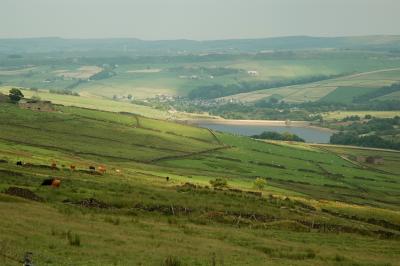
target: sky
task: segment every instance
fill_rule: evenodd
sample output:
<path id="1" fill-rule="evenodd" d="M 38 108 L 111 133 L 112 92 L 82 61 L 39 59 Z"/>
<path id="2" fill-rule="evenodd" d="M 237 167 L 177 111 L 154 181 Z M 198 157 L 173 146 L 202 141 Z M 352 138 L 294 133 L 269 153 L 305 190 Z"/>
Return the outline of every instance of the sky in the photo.
<path id="1" fill-rule="evenodd" d="M 185 39 L 201 40 L 241 38 L 257 38 L 300 35 L 317 36 L 342 36 L 387 34 L 400 35 L 400 0 L 0 0 L 0 38 L 51 37 L 76 38 L 121 38 L 130 37 L 148 40 Z"/>

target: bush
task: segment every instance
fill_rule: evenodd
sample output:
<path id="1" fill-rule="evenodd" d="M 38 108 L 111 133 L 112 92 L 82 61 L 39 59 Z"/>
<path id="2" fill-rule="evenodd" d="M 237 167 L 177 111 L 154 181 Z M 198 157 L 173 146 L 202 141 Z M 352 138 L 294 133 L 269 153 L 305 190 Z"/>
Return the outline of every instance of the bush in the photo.
<path id="1" fill-rule="evenodd" d="M 220 188 L 227 187 L 227 180 L 222 178 L 217 178 L 213 180 L 210 180 L 209 183 L 215 188 Z"/>
<path id="2" fill-rule="evenodd" d="M 9 93 L 9 97 L 11 101 L 11 102 L 16 103 L 20 101 L 24 96 L 22 92 L 18 89 L 17 88 L 14 88 L 10 89 Z"/>
<path id="3" fill-rule="evenodd" d="M 266 185 L 266 180 L 262 178 L 256 178 L 256 180 L 254 182 L 254 187 L 260 190 L 264 189 Z"/>
<path id="4" fill-rule="evenodd" d="M 119 217 L 114 218 L 112 217 L 106 216 L 108 217 L 105 217 L 104 221 L 110 223 L 114 225 L 118 225 L 120 224 L 120 220 Z"/>
<path id="5" fill-rule="evenodd" d="M 70 231 L 67 232 L 67 237 L 68 241 L 71 246 L 80 246 L 81 244 L 80 238 L 79 234 L 72 234 L 72 232 Z"/>
<path id="6" fill-rule="evenodd" d="M 170 256 L 168 256 L 164 261 L 163 265 L 166 266 L 178 266 L 182 265 L 178 258 Z"/>
<path id="7" fill-rule="evenodd" d="M 279 140 L 290 141 L 305 142 L 305 140 L 294 134 L 293 134 L 286 132 L 282 133 L 267 131 L 265 131 L 259 135 L 254 135 L 250 137 L 257 139 L 262 139 Z"/>

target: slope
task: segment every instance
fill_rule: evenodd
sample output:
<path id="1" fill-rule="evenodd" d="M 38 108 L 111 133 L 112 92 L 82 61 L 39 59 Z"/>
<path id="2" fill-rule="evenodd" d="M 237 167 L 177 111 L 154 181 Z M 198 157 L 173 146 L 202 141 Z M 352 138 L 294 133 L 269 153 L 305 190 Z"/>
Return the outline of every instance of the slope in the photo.
<path id="1" fill-rule="evenodd" d="M 0 104 L 0 191 L 11 193 L 0 193 L 0 260 L 3 265 L 12 265 L 28 251 L 32 251 L 35 263 L 39 265 L 169 265 L 166 261 L 176 261 L 186 265 L 394 265 L 399 261 L 400 215 L 398 164 L 400 160 L 399 153 L 382 152 L 385 162 L 383 166 L 358 164 L 346 158 L 347 154 L 360 153 L 346 148 L 339 151 L 299 144 L 276 142 L 263 142 L 183 125 L 139 116 L 59 106 L 56 112 L 46 113 L 20 109 L 14 105 Z M 62 183 L 59 189 L 40 186 L 42 180 L 49 177 L 59 177 Z M 27 194 L 19 194 L 9 187 L 28 189 L 41 198 L 38 202 L 26 199 Z M 208 182 L 219 177 L 227 179 L 228 187 L 212 188 Z M 253 183 L 256 177 L 266 178 L 268 184 L 264 190 L 254 190 Z M 101 166 L 108 168 L 106 173 L 90 171 L 88 166 Z M 16 161 L 23 161 L 24 165 L 16 165 Z M 374 154 L 368 150 L 363 153 Z"/>

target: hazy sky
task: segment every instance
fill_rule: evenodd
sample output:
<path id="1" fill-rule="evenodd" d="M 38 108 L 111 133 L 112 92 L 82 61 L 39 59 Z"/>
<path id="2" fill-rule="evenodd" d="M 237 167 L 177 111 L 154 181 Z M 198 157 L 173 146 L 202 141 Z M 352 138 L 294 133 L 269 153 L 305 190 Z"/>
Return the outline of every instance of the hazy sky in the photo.
<path id="1" fill-rule="evenodd" d="M 59 36 L 69 38 L 135 37 L 143 39 L 216 39 L 266 37 L 296 35 L 329 36 L 347 35 L 400 34 L 400 0 L 0 0 L 0 38 Z"/>

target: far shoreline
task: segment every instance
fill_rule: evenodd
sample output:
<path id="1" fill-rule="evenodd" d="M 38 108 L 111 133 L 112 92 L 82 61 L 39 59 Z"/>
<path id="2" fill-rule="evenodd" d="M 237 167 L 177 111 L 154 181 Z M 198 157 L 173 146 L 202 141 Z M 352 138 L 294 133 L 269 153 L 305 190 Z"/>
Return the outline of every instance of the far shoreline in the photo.
<path id="1" fill-rule="evenodd" d="M 288 127 L 288 128 L 292 127 L 296 127 L 313 128 L 317 130 L 329 132 L 334 133 L 334 130 L 313 125 L 308 121 L 290 121 L 289 126 L 285 120 L 247 120 L 239 119 L 241 120 L 231 119 L 223 119 L 219 118 L 217 119 L 198 119 L 186 120 L 187 123 L 196 125 L 205 124 L 218 124 L 227 125 L 250 126 L 258 126 L 256 125 L 263 126 L 261 125 L 268 126 L 273 126 Z"/>

